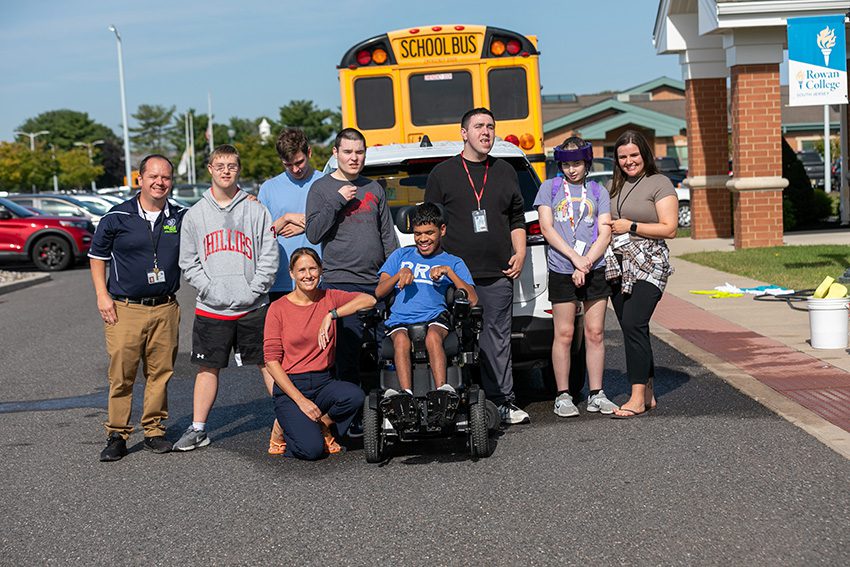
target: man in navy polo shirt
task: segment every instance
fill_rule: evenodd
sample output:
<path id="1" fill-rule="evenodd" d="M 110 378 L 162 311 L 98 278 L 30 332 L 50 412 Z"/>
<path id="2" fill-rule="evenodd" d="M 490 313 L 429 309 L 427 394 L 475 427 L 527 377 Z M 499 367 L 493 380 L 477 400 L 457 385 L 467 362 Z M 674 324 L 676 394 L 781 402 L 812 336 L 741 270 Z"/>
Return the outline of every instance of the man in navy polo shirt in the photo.
<path id="1" fill-rule="evenodd" d="M 172 186 L 173 165 L 166 157 L 154 154 L 143 159 L 139 166 L 141 191 L 138 195 L 113 208 L 101 219 L 89 253 L 91 274 L 96 293 L 98 310 L 105 324 L 106 346 L 110 361 L 108 370 L 109 386 L 107 432 L 107 445 L 100 455 L 100 461 L 117 461 L 127 454 L 126 441 L 133 429 L 130 423 L 133 387 L 139 363 L 143 361 L 146 383 L 141 423 L 145 435 L 143 447 L 156 453 L 168 453 L 173 445 L 166 440 L 163 422 L 167 417 L 167 384 L 172 375 L 178 347 L 179 308 L 175 296 L 180 284 L 179 252 L 181 220 L 185 209 L 173 210 L 166 201 Z M 107 283 L 107 261 L 110 265 Z"/>

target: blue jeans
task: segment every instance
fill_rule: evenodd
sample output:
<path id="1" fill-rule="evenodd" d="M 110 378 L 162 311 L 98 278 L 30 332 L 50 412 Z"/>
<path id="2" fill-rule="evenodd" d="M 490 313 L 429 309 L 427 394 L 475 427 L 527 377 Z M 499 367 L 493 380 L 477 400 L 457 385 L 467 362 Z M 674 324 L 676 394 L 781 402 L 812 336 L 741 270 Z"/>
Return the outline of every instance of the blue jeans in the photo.
<path id="1" fill-rule="evenodd" d="M 323 415 L 327 414 L 334 422 L 334 434 L 338 439 L 347 432 L 353 418 L 361 408 L 365 397 L 363 392 L 357 385 L 334 379 L 329 371 L 288 375 L 291 381 L 305 397 L 315 403 Z M 324 441 L 319 423 L 308 418 L 291 398 L 275 385 L 273 391 L 276 417 L 282 428 L 287 447 L 284 456 L 316 461 L 324 455 Z"/>

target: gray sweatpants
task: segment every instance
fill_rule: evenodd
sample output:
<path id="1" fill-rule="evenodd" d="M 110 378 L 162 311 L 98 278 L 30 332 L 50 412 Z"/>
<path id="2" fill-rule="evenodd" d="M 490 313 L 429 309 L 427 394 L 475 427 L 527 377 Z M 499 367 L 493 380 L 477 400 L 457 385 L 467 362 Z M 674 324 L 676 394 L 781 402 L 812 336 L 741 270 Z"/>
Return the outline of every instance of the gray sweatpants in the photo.
<path id="1" fill-rule="evenodd" d="M 479 340 L 481 360 L 481 379 L 487 398 L 497 405 L 514 401 L 511 347 L 513 288 L 513 281 L 505 277 L 493 279 L 482 279 L 475 281 L 475 288 L 479 299 L 479 303 L 483 308 L 483 328 Z"/>

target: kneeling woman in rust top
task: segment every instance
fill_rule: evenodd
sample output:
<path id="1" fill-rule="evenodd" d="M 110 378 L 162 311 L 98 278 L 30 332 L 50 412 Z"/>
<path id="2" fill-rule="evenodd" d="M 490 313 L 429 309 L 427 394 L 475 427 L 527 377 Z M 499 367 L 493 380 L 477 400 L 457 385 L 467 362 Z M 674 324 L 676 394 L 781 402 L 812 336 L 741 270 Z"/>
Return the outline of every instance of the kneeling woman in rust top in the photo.
<path id="1" fill-rule="evenodd" d="M 273 392 L 276 416 L 282 428 L 286 446 L 284 456 L 313 460 L 320 458 L 326 451 L 337 452 L 338 446 L 331 435 L 338 438 L 345 434 L 352 420 L 362 406 L 365 394 L 357 385 L 333 378 L 336 345 L 335 318 L 351 315 L 375 304 L 375 297 L 362 293 L 318 289 L 323 267 L 314 249 L 300 248 L 291 253 L 289 269 L 295 285 L 293 291 L 270 306 L 266 318 L 264 334 L 265 364 L 275 383 Z"/>

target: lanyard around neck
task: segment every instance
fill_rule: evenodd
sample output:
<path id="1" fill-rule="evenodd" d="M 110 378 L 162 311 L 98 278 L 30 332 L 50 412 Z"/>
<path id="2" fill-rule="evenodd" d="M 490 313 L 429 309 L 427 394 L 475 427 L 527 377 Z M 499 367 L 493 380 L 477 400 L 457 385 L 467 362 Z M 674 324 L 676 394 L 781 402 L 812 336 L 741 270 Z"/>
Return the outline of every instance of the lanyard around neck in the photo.
<path id="1" fill-rule="evenodd" d="M 487 181 L 489 166 L 489 159 L 486 160 L 485 169 L 482 186 L 480 192 L 478 192 L 473 181 L 468 167 L 465 159 L 461 156 L 461 160 L 468 177 L 468 179 L 476 198 L 478 206 L 478 210 L 482 209 L 481 208 L 481 199 L 483 195 Z"/>

